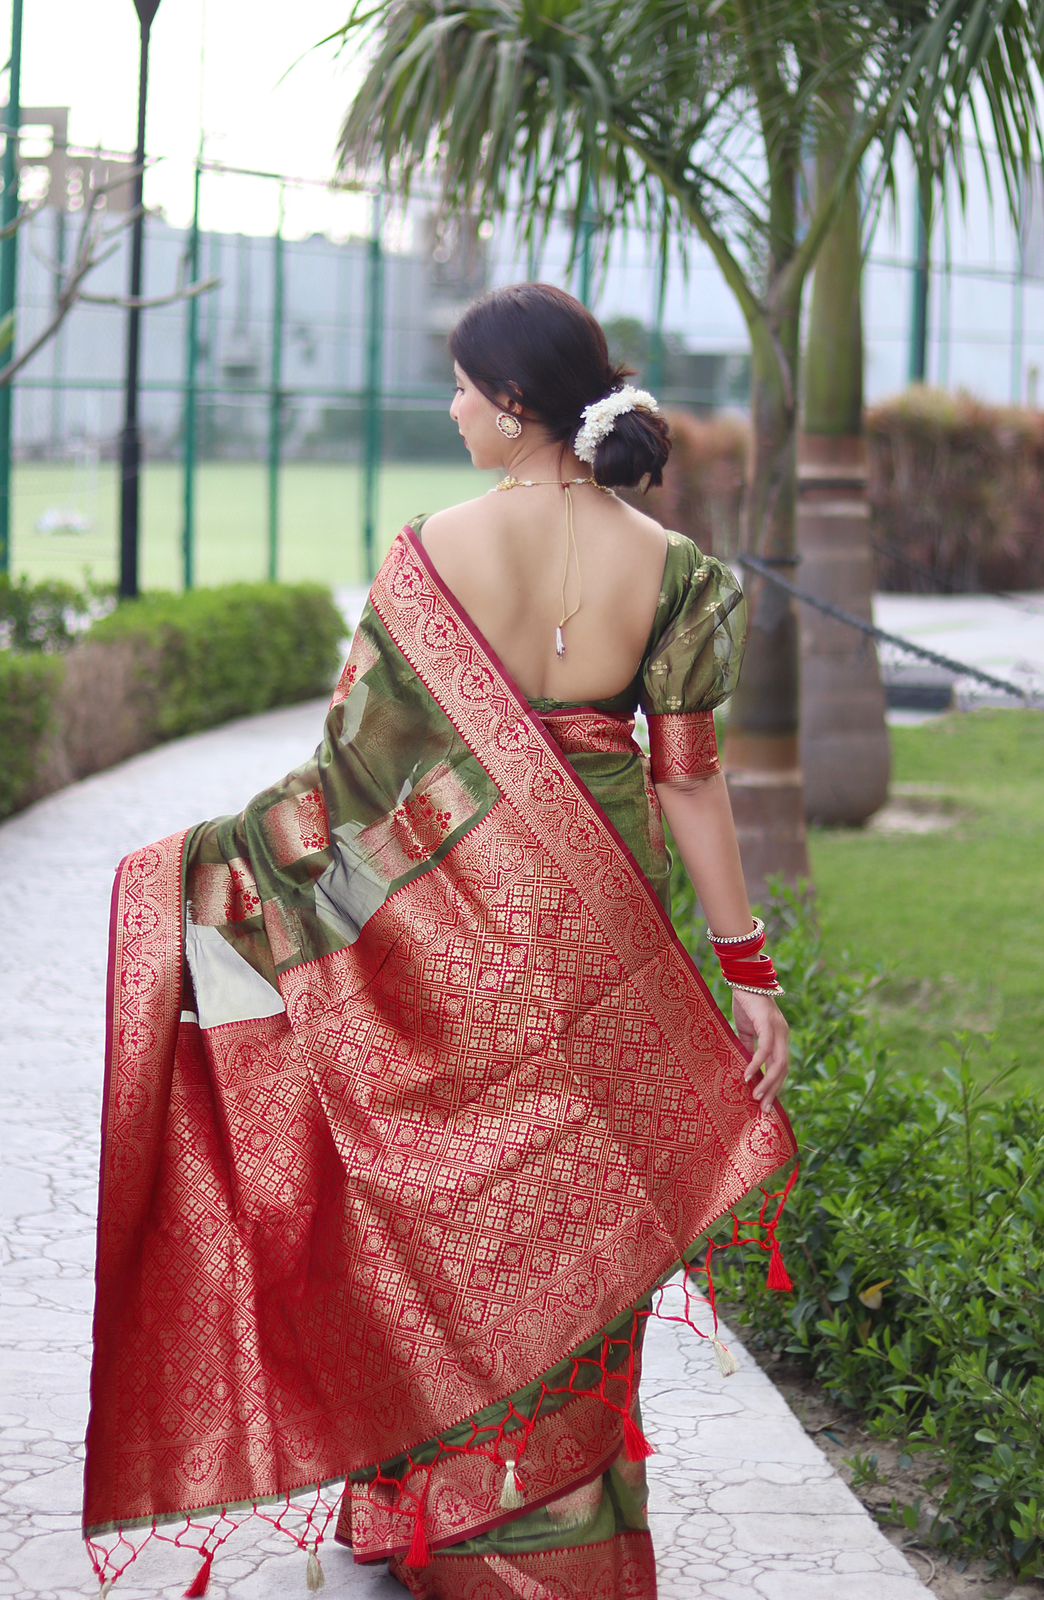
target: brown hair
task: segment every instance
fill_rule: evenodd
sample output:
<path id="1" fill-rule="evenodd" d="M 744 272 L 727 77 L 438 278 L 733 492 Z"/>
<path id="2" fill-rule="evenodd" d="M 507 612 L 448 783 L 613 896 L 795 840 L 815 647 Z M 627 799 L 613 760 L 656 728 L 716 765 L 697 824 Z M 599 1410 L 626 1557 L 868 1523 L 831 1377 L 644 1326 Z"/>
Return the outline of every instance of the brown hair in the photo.
<path id="1" fill-rule="evenodd" d="M 635 369 L 611 364 L 606 337 L 600 323 L 581 302 L 563 290 L 544 282 L 522 282 L 486 292 L 470 305 L 449 335 L 450 352 L 478 389 L 496 405 L 503 393 L 522 404 L 524 412 L 542 424 L 554 442 L 571 447 L 582 422 L 582 409 L 620 387 Z M 635 486 L 648 474 L 645 489 L 660 485 L 671 442 L 668 424 L 661 414 L 637 408 L 618 416 L 610 433 L 597 445 L 592 471 L 597 481 L 608 486 Z"/>

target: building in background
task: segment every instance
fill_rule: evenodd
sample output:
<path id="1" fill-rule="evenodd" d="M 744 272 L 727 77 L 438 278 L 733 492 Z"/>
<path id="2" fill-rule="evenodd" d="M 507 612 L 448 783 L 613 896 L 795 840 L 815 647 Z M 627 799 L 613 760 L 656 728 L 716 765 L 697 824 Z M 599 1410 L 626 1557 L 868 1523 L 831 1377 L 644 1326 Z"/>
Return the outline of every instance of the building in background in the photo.
<path id="1" fill-rule="evenodd" d="M 517 246 L 511 225 L 438 224 L 432 204 L 418 199 L 387 228 L 377 260 L 364 221 L 353 236 L 301 229 L 312 203 L 303 188 L 296 208 L 296 235 L 283 237 L 284 300 L 281 320 L 276 315 L 275 237 L 210 228 L 200 236 L 200 274 L 221 284 L 201 298 L 196 372 L 199 449 L 203 459 L 250 459 L 264 452 L 268 433 L 274 339 L 280 340 L 283 459 L 349 459 L 361 451 L 375 270 L 381 274 L 379 359 L 381 404 L 396 411 L 395 447 L 420 460 L 446 454 L 455 441 L 444 420 L 452 395 L 446 336 L 463 307 L 482 289 L 535 275 L 565 283 L 569 233 L 554 227 L 539 265 Z M 944 387 L 967 387 L 986 400 L 1038 404 L 1044 349 L 1044 206 L 1039 178 L 1017 231 L 999 204 L 991 216 L 982 172 L 972 165 L 966 217 L 953 211 L 948 245 L 937 229 L 929 278 L 926 378 Z M 592 271 L 593 306 L 609 331 L 615 354 L 646 374 L 657 337 L 661 395 L 670 402 L 699 409 L 744 408 L 750 378 L 746 331 L 733 298 L 706 250 L 694 243 L 687 277 L 674 250 L 661 306 L 656 262 L 646 240 L 631 232 L 614 239 L 608 271 Z M 15 454 L 24 460 L 112 459 L 122 419 L 124 313 L 118 303 L 80 303 L 18 380 L 14 418 Z M 53 315 L 61 267 L 72 258 L 89 188 L 118 176 L 122 158 L 67 150 L 65 107 L 24 110 L 20 193 L 40 206 L 19 237 L 17 348 L 22 348 Z M 912 175 L 901 171 L 897 207 L 879 225 L 865 280 L 867 397 L 870 402 L 904 388 L 908 380 L 915 262 Z M 185 302 L 150 308 L 144 320 L 141 416 L 146 452 L 153 459 L 177 459 L 183 446 L 187 352 Z M 145 296 L 166 296 L 184 274 L 191 233 L 152 212 L 146 224 Z M 112 252 L 84 283 L 89 295 L 118 302 L 127 284 L 127 204 L 118 187 L 106 197 Z M 209 214 L 220 215 L 222 188 L 238 175 L 217 167 L 204 172 Z M 330 192 L 316 184 L 315 215 Z"/>

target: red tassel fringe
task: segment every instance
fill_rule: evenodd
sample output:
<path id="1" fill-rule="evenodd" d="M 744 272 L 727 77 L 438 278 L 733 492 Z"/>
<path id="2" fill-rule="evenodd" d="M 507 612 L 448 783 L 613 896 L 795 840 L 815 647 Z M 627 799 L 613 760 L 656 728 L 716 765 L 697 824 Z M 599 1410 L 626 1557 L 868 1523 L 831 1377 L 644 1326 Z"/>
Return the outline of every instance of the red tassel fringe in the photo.
<path id="1" fill-rule="evenodd" d="M 767 1289 L 785 1292 L 793 1290 L 794 1286 L 784 1263 L 781 1250 L 773 1235 L 773 1246 L 767 1279 Z"/>
<path id="2" fill-rule="evenodd" d="M 653 1455 L 655 1451 L 642 1431 L 629 1413 L 624 1417 L 624 1441 L 625 1453 L 629 1461 L 636 1462 L 647 1459 Z"/>
<path id="3" fill-rule="evenodd" d="M 197 1600 L 206 1595 L 208 1591 L 214 1554 L 211 1550 L 205 1554 L 202 1566 L 188 1589 L 184 1592 L 186 1600 Z"/>
<path id="4" fill-rule="evenodd" d="M 431 1553 L 425 1526 L 423 1505 L 420 1505 L 415 1517 L 413 1534 L 406 1558 L 406 1566 L 417 1569 L 428 1567 L 431 1560 Z"/>
<path id="5" fill-rule="evenodd" d="M 500 1462 L 505 1436 L 509 1433 L 513 1459 L 520 1462 L 545 1394 L 596 1393 L 623 1419 L 623 1446 L 626 1459 L 639 1463 L 656 1453 L 639 1425 L 617 1399 L 621 1389 L 610 1389 L 608 1380 L 627 1384 L 624 1394 L 632 1395 L 637 1373 L 635 1344 L 638 1325 L 649 1315 L 687 1324 L 704 1338 L 712 1338 L 698 1327 L 692 1315 L 692 1300 L 704 1297 L 709 1306 L 716 1336 L 718 1324 L 712 1262 L 717 1253 L 735 1246 L 752 1245 L 770 1249 L 766 1288 L 782 1293 L 795 1290 L 774 1231 L 800 1173 L 796 1163 L 781 1193 L 763 1189 L 759 1217 L 744 1219 L 732 1211 L 732 1239 L 708 1241 L 703 1266 L 688 1265 L 671 1301 L 666 1300 L 671 1286 L 661 1286 L 656 1304 L 634 1309 L 632 1332 L 614 1343 L 631 1345 L 630 1364 L 610 1361 L 611 1343 L 607 1338 L 600 1362 L 594 1357 L 578 1358 L 567 1384 L 551 1390 L 545 1386 L 532 1415 L 518 1411 L 510 1403 L 506 1420 L 488 1429 L 472 1423 L 472 1437 L 461 1450 Z M 92 1564 L 100 1582 L 115 1583 L 151 1539 L 164 1540 L 182 1548 L 194 1548 L 203 1560 L 184 1600 L 202 1600 L 208 1593 L 215 1554 L 230 1532 L 224 1530 L 211 1550 L 204 1543 L 215 1532 L 187 1517 L 185 1528 L 174 1538 L 153 1526 L 137 1544 L 121 1530 L 119 1543 L 113 1548 L 88 1539 Z M 432 1468 L 410 1461 L 411 1472 L 426 1472 L 426 1480 L 415 1488 L 378 1472 L 376 1482 L 382 1489 L 397 1490 L 393 1509 L 404 1512 L 409 1503 L 414 1507 L 412 1533 L 404 1565 L 417 1571 L 431 1565 L 432 1551 L 426 1525 L 425 1509 Z M 271 1515 L 256 1505 L 252 1512 L 305 1550 L 311 1541 L 321 1539 L 338 1510 L 339 1496 L 328 1502 L 318 1488 L 314 1505 L 307 1509 L 306 1541 L 284 1519 L 292 1508 L 289 1494 L 284 1509 Z M 581 1369 L 601 1364 L 606 1381 L 599 1390 L 580 1381 Z M 234 1533 L 238 1522 L 223 1511 L 223 1519 Z M 696 1288 L 701 1274 L 706 1280 L 701 1289 Z"/>

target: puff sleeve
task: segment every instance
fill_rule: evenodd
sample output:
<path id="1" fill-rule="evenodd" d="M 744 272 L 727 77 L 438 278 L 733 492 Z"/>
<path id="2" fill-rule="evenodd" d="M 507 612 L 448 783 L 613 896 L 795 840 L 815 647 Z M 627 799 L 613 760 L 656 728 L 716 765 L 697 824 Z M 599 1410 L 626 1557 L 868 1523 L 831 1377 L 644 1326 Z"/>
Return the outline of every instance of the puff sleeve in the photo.
<path id="1" fill-rule="evenodd" d="M 676 534 L 669 536 L 681 546 L 670 553 L 680 558 L 674 573 L 672 591 L 665 595 L 666 617 L 643 663 L 639 700 L 648 717 L 652 779 L 656 783 L 707 777 L 720 770 L 712 710 L 730 695 L 738 682 L 747 630 L 747 611 L 741 586 L 729 567 L 717 558 L 703 554 L 694 543 Z"/>

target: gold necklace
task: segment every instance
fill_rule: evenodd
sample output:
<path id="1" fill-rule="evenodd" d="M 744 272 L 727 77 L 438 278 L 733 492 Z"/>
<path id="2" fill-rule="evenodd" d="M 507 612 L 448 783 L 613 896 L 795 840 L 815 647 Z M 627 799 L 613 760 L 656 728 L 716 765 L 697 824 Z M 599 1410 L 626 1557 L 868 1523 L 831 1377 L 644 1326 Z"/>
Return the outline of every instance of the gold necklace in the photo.
<path id="1" fill-rule="evenodd" d="M 570 491 L 572 485 L 590 484 L 606 494 L 614 495 L 614 489 L 599 483 L 592 477 L 563 480 L 520 480 L 509 473 L 494 488 L 494 492 L 543 484 L 560 484 L 566 494 L 566 524 L 567 536 L 561 588 L 562 615 L 555 631 L 555 648 L 557 657 L 563 657 L 566 652 L 562 628 L 580 609 L 580 571 L 573 519 L 572 497 Z M 575 567 L 578 590 L 578 601 L 571 611 L 566 612 L 566 590 L 571 555 Z"/>

